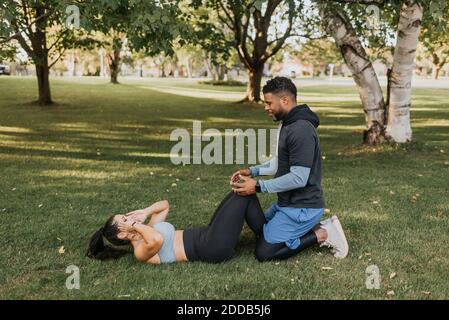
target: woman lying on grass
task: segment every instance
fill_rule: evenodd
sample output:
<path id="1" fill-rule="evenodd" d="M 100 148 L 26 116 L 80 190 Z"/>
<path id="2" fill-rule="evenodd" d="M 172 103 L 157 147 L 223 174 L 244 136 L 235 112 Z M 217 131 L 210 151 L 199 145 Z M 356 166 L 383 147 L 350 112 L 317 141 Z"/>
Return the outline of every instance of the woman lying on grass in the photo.
<path id="1" fill-rule="evenodd" d="M 89 257 L 103 260 L 122 256 L 124 252 L 104 243 L 104 239 L 116 246 L 131 245 L 135 256 L 138 261 L 150 264 L 154 264 L 189 261 L 200 261 L 212 263 L 222 262 L 231 259 L 245 220 L 256 235 L 259 241 L 263 241 L 263 225 L 267 222 L 256 195 L 248 196 L 240 196 L 231 191 L 223 200 L 217 208 L 210 222 L 207 226 L 176 231 L 172 224 L 166 222 L 169 211 L 169 205 L 168 201 L 157 202 L 145 209 L 134 211 L 124 215 L 117 214 L 110 217 L 102 228 L 97 231 L 91 238 L 87 253 Z M 278 246 L 257 246 L 256 257 L 261 261 L 277 259 L 285 259 L 317 243 L 322 243 L 333 246 L 328 236 L 332 223 L 324 221 L 316 228 L 300 238 L 301 244 L 296 250 L 292 250 L 284 245 Z M 150 217 L 149 224 L 143 223 Z"/>

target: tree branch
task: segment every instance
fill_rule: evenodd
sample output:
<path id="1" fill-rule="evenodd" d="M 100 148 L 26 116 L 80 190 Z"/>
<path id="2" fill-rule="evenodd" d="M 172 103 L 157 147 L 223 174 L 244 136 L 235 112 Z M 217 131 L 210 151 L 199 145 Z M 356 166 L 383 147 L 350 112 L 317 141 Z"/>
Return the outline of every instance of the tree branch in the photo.
<path id="1" fill-rule="evenodd" d="M 220 10 L 218 5 L 216 1 L 215 6 L 215 7 L 218 19 L 223 23 L 231 30 L 232 30 L 235 28 L 231 25 L 233 25 L 233 23 L 229 24 L 229 22 L 224 18 L 220 15 Z M 231 20 L 232 22 L 232 19 Z"/>
<path id="2" fill-rule="evenodd" d="M 66 49 L 64 49 L 54 61 L 49 65 L 49 69 L 51 69 L 56 63 L 65 53 Z"/>
<path id="3" fill-rule="evenodd" d="M 268 51 L 262 56 L 262 60 L 263 62 L 267 61 L 270 57 L 274 56 L 283 46 L 286 40 L 290 35 L 293 25 L 294 13 L 293 8 L 290 8 L 289 13 L 288 23 L 289 23 L 287 28 L 283 36 L 279 39 L 274 47 L 268 53 Z"/>
<path id="4" fill-rule="evenodd" d="M 57 38 L 53 43 L 48 49 L 48 51 L 49 53 L 51 49 L 56 46 L 65 34 L 67 33 L 68 29 L 66 29 L 62 31 Z"/>
<path id="5" fill-rule="evenodd" d="M 234 21 L 230 14 L 226 9 L 222 2 L 223 1 L 218 0 L 218 1 L 215 2 L 218 3 L 221 8 L 231 22 L 231 24 L 234 24 Z"/>

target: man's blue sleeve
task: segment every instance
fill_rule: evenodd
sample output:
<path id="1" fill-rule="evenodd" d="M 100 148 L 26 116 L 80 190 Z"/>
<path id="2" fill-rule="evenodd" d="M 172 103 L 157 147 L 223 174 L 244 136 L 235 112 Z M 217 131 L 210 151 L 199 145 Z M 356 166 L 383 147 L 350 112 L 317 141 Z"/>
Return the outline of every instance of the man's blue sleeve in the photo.
<path id="1" fill-rule="evenodd" d="M 311 168 L 299 166 L 290 166 L 290 172 L 282 176 L 273 179 L 267 180 L 259 180 L 259 184 L 262 192 L 267 193 L 272 193 L 283 192 L 295 189 L 304 187 L 307 183 L 310 173 Z"/>
<path id="2" fill-rule="evenodd" d="M 255 166 L 249 168 L 251 172 L 252 177 L 255 177 L 261 175 L 273 175 L 276 173 L 278 165 L 278 161 L 276 156 L 274 157 L 268 161 L 262 164 Z"/>

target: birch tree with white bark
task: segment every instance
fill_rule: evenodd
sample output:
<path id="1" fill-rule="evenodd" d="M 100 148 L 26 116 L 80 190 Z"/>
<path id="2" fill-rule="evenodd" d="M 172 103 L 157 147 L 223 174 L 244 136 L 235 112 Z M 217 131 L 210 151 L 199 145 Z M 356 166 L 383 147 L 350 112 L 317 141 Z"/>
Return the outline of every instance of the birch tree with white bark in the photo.
<path id="1" fill-rule="evenodd" d="M 411 0 L 395 0 L 391 1 L 377 0 L 332 0 L 330 1 L 315 1 L 318 6 L 324 29 L 334 39 L 351 71 L 360 96 L 366 120 L 366 129 L 364 133 L 364 143 L 371 144 L 379 144 L 387 141 L 399 143 L 404 143 L 412 140 L 412 132 L 410 124 L 410 111 L 412 103 L 412 81 L 415 65 L 416 50 L 423 20 L 432 21 L 435 10 L 446 10 L 448 4 L 443 0 L 437 0 L 430 3 L 425 1 Z M 375 4 L 381 14 L 387 16 L 383 22 L 387 29 L 396 30 L 393 60 L 388 87 L 385 98 L 377 76 L 364 46 L 367 42 L 363 35 L 369 33 L 366 28 L 369 22 L 368 15 L 350 14 L 352 10 L 364 13 L 362 9 L 368 5 L 372 7 Z M 427 11 L 427 17 L 423 16 Z"/>

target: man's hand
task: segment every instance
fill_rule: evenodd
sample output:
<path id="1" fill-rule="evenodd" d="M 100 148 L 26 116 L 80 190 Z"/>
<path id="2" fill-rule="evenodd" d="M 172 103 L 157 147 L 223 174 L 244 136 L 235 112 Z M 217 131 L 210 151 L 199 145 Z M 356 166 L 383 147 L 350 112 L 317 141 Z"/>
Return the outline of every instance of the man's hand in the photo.
<path id="1" fill-rule="evenodd" d="M 233 191 L 239 195 L 244 196 L 248 196 L 256 193 L 256 189 L 255 188 L 257 182 L 255 179 L 249 178 L 251 177 L 241 175 L 239 178 L 240 179 L 244 181 L 242 183 L 236 182 L 231 183 L 231 184 Z"/>
<path id="2" fill-rule="evenodd" d="M 248 168 L 244 168 L 246 169 L 241 169 L 235 172 L 232 176 L 230 181 L 230 185 L 231 184 L 239 181 L 241 176 L 245 176 L 250 177 L 251 175 L 251 170 Z"/>

